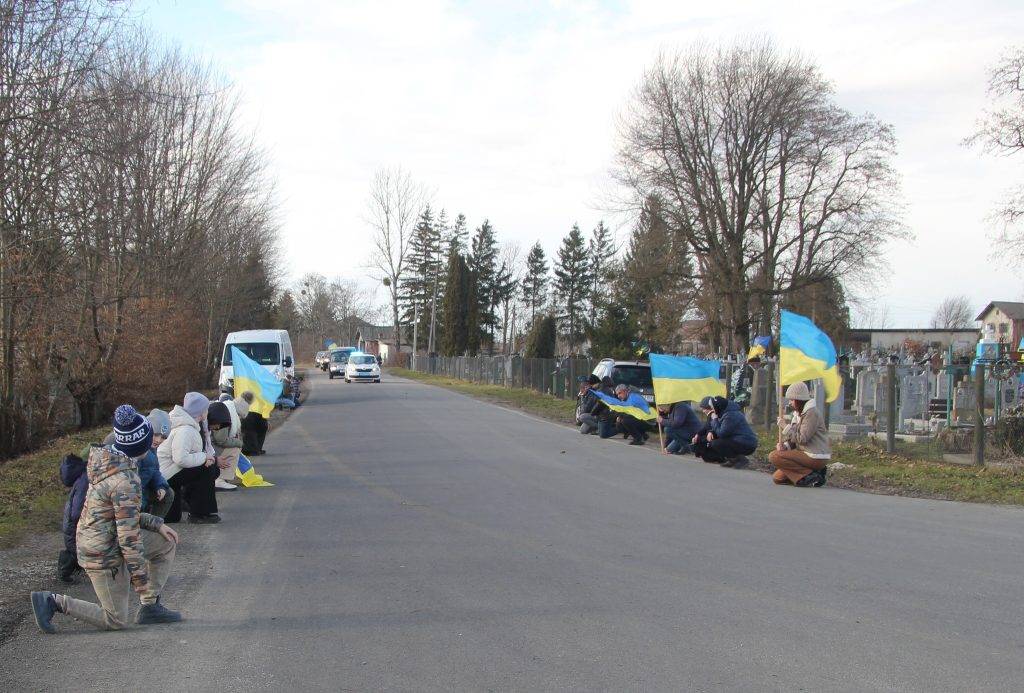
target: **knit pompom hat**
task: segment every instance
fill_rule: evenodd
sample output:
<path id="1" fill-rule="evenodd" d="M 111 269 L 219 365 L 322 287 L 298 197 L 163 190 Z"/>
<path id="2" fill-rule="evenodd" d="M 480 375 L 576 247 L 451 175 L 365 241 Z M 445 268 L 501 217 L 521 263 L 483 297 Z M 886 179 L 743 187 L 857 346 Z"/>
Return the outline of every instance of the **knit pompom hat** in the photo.
<path id="1" fill-rule="evenodd" d="M 153 434 L 153 430 L 148 420 L 140 414 L 130 404 L 124 404 L 115 409 L 113 431 L 115 439 L 113 445 L 114 449 L 131 458 L 136 458 L 144 455 L 151 449 Z"/>
<path id="2" fill-rule="evenodd" d="M 198 419 L 202 415 L 207 412 L 211 403 L 209 399 L 204 395 L 198 392 L 190 392 L 185 395 L 183 402 L 183 407 L 188 414 L 194 418 Z"/>

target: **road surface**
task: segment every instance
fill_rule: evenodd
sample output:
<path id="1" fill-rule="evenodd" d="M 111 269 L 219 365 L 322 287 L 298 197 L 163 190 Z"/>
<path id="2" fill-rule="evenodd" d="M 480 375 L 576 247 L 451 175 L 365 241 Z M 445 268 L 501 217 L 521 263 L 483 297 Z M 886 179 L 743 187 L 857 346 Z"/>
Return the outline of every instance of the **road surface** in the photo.
<path id="1" fill-rule="evenodd" d="M 774 488 L 765 474 L 721 468 L 597 438 L 426 385 L 391 379 L 382 384 L 348 384 L 319 375 L 309 402 L 269 439 L 267 457 L 256 458 L 257 469 L 277 486 L 223 496 L 220 526 L 184 526 L 179 568 L 163 599 L 186 614 L 185 623 L 100 634 L 63 618 L 57 636 L 41 636 L 30 623 L 0 649 L 0 690 L 301 690 L 862 691 L 1019 690 L 1024 684 L 1024 514 L 1018 509 L 870 495 L 830 489 Z"/>

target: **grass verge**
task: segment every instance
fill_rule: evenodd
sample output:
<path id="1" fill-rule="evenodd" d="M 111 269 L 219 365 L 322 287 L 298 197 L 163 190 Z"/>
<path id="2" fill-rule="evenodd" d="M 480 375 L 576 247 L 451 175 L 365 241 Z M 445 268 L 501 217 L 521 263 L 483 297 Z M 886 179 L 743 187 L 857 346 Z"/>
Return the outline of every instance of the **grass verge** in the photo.
<path id="1" fill-rule="evenodd" d="M 573 423 L 575 416 L 575 400 L 562 400 L 549 395 L 538 393 L 530 390 L 472 383 L 443 376 L 426 374 L 401 368 L 389 368 L 388 372 L 400 377 L 432 384 L 498 404 L 512 407 L 547 418 L 569 424 Z"/>
<path id="2" fill-rule="evenodd" d="M 79 453 L 87 444 L 100 441 L 109 431 L 109 426 L 103 426 L 66 435 L 35 451 L 12 459 L 0 464 L 0 548 L 16 545 L 27 532 L 60 531 L 62 508 L 66 498 L 66 492 L 59 478 L 60 462 L 67 453 Z"/>
<path id="3" fill-rule="evenodd" d="M 996 504 L 1024 505 L 1024 468 L 1011 466 L 976 467 L 944 463 L 915 457 L 911 448 L 903 454 L 889 454 L 876 443 L 854 443 L 838 442 L 833 444 L 833 462 L 842 463 L 833 468 L 828 478 L 831 486 L 872 493 Z M 436 385 L 484 400 L 516 408 L 547 418 L 565 423 L 573 423 L 575 400 L 560 400 L 551 396 L 527 390 L 477 384 L 441 376 L 424 374 L 404 369 L 393 368 L 388 371 L 397 376 Z M 762 471 L 771 471 L 766 452 L 773 449 L 776 441 L 775 435 L 759 432 L 761 444 L 751 466 Z M 934 453 L 929 447 L 923 452 Z"/>
<path id="4" fill-rule="evenodd" d="M 109 424 L 91 429 L 79 431 L 63 436 L 37 450 L 0 463 L 0 549 L 16 546 L 26 534 L 61 530 L 62 510 L 68 493 L 59 480 L 59 468 L 63 457 L 69 453 L 79 454 L 87 444 L 100 442 L 111 430 Z M 291 410 L 274 410 L 270 420 L 270 431 L 274 430 L 287 418 Z M 300 401 L 304 402 L 311 384 L 307 381 Z M 214 391 L 205 391 L 213 400 L 218 393 Z M 174 405 L 164 405 L 164 410 L 169 411 Z"/>

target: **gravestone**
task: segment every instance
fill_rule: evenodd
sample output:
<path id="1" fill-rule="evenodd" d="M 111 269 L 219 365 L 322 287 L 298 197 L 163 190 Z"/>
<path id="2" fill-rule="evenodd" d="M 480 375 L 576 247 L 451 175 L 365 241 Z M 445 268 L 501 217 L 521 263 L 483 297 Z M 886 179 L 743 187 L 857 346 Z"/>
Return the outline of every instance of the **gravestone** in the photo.
<path id="1" fill-rule="evenodd" d="M 861 415 L 866 415 L 876 409 L 876 386 L 880 379 L 880 373 L 874 369 L 866 368 L 857 373 L 857 382 L 854 405 L 854 410 Z"/>
<path id="2" fill-rule="evenodd" d="M 929 377 L 928 373 L 909 373 L 902 376 L 899 380 L 899 400 L 898 421 L 902 429 L 904 421 L 926 419 L 928 409 L 930 388 Z"/>

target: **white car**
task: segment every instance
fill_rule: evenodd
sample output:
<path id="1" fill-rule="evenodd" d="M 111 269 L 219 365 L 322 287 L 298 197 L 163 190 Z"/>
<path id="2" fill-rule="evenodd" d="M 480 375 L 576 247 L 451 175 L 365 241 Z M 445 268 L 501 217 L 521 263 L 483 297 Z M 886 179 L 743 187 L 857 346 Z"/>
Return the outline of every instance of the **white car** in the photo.
<path id="1" fill-rule="evenodd" d="M 351 354 L 345 367 L 345 382 L 348 383 L 355 381 L 369 381 L 379 383 L 381 382 L 381 376 L 380 367 L 375 356 L 371 354 L 355 353 Z"/>

